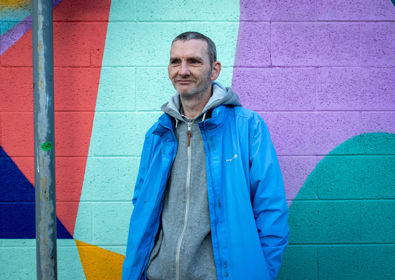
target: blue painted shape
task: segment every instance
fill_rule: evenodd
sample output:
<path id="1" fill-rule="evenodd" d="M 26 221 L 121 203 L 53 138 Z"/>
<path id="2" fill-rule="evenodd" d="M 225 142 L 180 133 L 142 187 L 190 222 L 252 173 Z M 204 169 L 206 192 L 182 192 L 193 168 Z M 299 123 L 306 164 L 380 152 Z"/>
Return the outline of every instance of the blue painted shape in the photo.
<path id="1" fill-rule="evenodd" d="M 0 239 L 35 239 L 35 206 L 34 202 L 35 196 L 35 190 L 31 183 L 27 179 L 18 168 L 11 158 L 6 153 L 0 146 L 0 232 Z M 73 238 L 57 217 L 57 239 L 71 239 Z"/>

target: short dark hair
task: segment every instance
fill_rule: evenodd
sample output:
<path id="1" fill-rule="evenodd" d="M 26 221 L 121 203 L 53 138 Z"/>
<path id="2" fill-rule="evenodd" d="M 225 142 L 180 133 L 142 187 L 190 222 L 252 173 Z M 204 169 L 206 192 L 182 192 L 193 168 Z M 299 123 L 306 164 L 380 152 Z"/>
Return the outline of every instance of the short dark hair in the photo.
<path id="1" fill-rule="evenodd" d="M 202 40 L 206 41 L 208 46 L 207 49 L 208 54 L 210 63 L 212 68 L 212 64 L 217 61 L 217 53 L 215 43 L 208 37 L 200 33 L 196 32 L 188 31 L 190 32 L 185 32 L 177 36 L 172 42 L 172 44 L 176 41 L 186 41 L 195 39 L 196 40 Z"/>

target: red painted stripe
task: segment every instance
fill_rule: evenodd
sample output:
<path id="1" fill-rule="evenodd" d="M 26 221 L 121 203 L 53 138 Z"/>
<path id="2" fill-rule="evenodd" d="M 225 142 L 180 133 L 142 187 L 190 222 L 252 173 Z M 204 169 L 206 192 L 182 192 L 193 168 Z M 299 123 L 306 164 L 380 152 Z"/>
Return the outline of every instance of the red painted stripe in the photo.
<path id="1" fill-rule="evenodd" d="M 103 55 L 111 0 L 98 0 L 94 2 L 74 0 L 63 0 L 54 10 L 54 60 L 55 68 L 54 72 L 55 92 L 55 135 L 57 207 L 57 216 L 69 232 L 73 235 L 84 177 L 87 158 L 92 130 Z M 5 151 L 14 161 L 29 181 L 34 185 L 33 116 L 32 54 L 32 30 L 30 30 L 1 56 L 0 78 L 0 97 L 2 101 L 0 105 L 0 115 L 2 122 L 2 146 Z"/>

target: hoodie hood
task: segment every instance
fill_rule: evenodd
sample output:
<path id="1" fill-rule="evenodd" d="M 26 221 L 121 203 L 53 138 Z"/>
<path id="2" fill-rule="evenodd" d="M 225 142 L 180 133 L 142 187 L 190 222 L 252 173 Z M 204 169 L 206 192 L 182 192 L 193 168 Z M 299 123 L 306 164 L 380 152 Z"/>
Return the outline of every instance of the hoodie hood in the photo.
<path id="1" fill-rule="evenodd" d="M 240 103 L 238 95 L 229 87 L 224 87 L 217 82 L 212 82 L 213 88 L 213 93 L 211 97 L 203 110 L 199 115 L 194 118 L 197 119 L 202 115 L 220 105 L 239 106 L 243 105 Z M 161 106 L 161 110 L 176 119 L 183 121 L 183 118 L 180 112 L 181 106 L 180 95 L 177 91 L 171 98 L 170 101 Z"/>

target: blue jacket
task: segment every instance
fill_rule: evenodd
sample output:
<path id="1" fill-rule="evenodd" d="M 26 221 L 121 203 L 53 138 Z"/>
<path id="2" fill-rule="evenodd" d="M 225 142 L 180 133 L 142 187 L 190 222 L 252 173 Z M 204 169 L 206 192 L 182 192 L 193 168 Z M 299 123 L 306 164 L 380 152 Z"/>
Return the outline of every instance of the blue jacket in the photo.
<path id="1" fill-rule="evenodd" d="M 277 158 L 266 124 L 258 114 L 250 110 L 239 107 L 220 105 L 213 110 L 211 118 L 199 123 L 203 139 L 206 156 L 207 181 L 212 241 L 218 279 L 275 279 L 280 268 L 283 252 L 288 243 L 289 228 L 287 223 L 288 211 L 282 177 Z M 155 237 L 160 226 L 160 219 L 163 203 L 163 197 L 172 164 L 176 156 L 177 144 L 174 133 L 174 119 L 164 113 L 146 134 L 133 200 L 134 208 L 131 219 L 125 260 L 123 266 L 122 279 L 146 279 L 146 273 L 149 256 L 155 242 Z"/>

